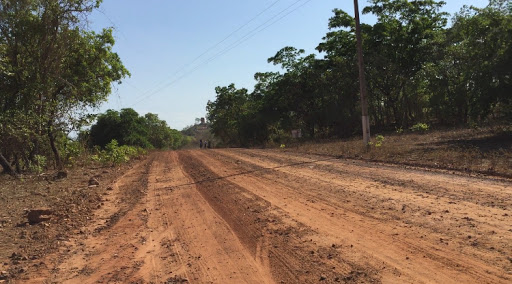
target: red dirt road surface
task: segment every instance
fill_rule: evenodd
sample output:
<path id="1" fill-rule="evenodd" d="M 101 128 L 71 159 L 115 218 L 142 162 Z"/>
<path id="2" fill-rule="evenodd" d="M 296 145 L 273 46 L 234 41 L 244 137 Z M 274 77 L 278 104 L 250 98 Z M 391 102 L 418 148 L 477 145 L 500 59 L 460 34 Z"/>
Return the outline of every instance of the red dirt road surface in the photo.
<path id="1" fill-rule="evenodd" d="M 45 260 L 46 266 L 19 282 L 38 283 L 334 283 L 512 283 L 512 184 L 510 180 L 474 177 L 326 157 L 271 150 L 219 149 L 154 153 L 122 176 L 108 194 L 105 205 L 97 211 L 93 224 L 83 229 L 83 233 L 64 244 L 60 251 Z"/>

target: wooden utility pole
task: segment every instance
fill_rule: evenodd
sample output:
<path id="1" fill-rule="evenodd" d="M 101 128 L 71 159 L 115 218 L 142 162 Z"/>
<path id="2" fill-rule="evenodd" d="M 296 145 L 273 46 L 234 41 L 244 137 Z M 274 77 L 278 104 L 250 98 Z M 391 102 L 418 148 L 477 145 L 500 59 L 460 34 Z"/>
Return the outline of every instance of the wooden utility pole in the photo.
<path id="1" fill-rule="evenodd" d="M 359 15 L 358 0 L 354 0 L 355 18 L 356 31 L 357 45 L 357 51 L 358 57 L 360 90 L 362 113 L 362 121 L 363 139 L 364 145 L 368 145 L 370 141 L 370 127 L 368 113 L 368 109 L 367 92 L 365 75 L 364 68 L 364 64 L 362 48 L 362 39 L 361 32 Z"/>

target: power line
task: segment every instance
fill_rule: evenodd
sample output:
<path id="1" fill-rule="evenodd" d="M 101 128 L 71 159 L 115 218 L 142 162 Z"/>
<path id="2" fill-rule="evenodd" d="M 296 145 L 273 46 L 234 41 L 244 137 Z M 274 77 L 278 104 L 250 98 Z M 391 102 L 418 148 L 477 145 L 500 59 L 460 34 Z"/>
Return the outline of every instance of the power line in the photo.
<path id="1" fill-rule="evenodd" d="M 236 29 L 221 40 L 215 44 L 206 49 L 206 50 L 195 58 L 190 62 L 186 64 L 170 76 L 172 78 L 179 74 L 181 72 L 189 67 L 199 59 L 212 50 L 224 42 L 256 19 L 274 6 L 279 2 L 282 0 L 276 0 L 248 21 Z M 156 83 L 152 84 L 157 87 L 166 81 L 168 79 L 164 79 Z M 148 90 L 141 95 L 145 97 L 146 94 L 151 92 L 151 90 Z M 136 101 L 138 102 L 134 104 L 136 104 L 141 101 Z"/>
<path id="2" fill-rule="evenodd" d="M 257 27 L 243 37 L 224 49 L 219 52 L 205 61 L 202 62 L 202 64 L 197 66 L 188 72 L 184 74 L 178 78 L 174 81 L 168 84 L 166 87 L 185 77 L 201 67 L 205 65 L 232 50 L 256 35 L 257 34 L 265 30 L 269 27 L 275 24 L 287 16 L 300 8 L 308 3 L 313 0 L 308 0 L 301 5 L 272 22 L 268 26 L 264 26 L 266 24 L 275 18 L 287 9 L 293 6 L 297 3 L 304 0 L 299 0 L 290 6 L 273 17 Z M 258 30 L 263 25 L 264 27 Z"/>
<path id="3" fill-rule="evenodd" d="M 265 30 L 269 27 L 275 24 L 290 14 L 294 12 L 303 6 L 312 1 L 313 0 L 308 0 L 289 12 L 280 17 L 276 21 L 271 22 L 273 20 L 303 0 L 298 0 L 272 17 L 252 30 L 240 39 L 234 42 L 234 43 L 202 62 L 194 68 L 168 83 L 152 92 L 148 95 L 143 97 L 130 106 L 133 106 L 152 96 L 156 94 L 162 90 L 170 86 L 192 73 L 196 70 L 214 60 L 240 45 L 256 35 L 257 34 Z M 265 25 L 270 22 L 272 23 Z"/>
<path id="4" fill-rule="evenodd" d="M 274 18 L 272 18 L 264 23 L 252 31 L 257 30 L 257 31 L 251 34 L 248 34 L 231 45 L 227 48 L 220 52 L 216 54 L 216 56 L 211 58 L 205 63 L 207 63 L 219 57 L 233 49 L 237 47 L 248 40 L 253 37 L 257 34 L 265 30 L 271 26 L 275 24 L 290 14 L 294 12 L 303 6 L 312 1 L 313 0 L 308 0 L 302 4 L 291 11 L 282 16 L 268 25 L 264 26 L 265 24 Z M 302 1 L 302 0 L 295 2 L 292 6 L 296 3 Z M 264 27 L 258 30 L 256 29 L 263 26 Z"/>
<path id="5" fill-rule="evenodd" d="M 189 65 L 190 65 L 196 61 L 211 50 L 219 45 L 225 41 L 237 32 L 239 31 L 257 18 L 276 4 L 282 0 L 278 0 L 274 2 L 269 6 L 255 16 L 250 20 L 231 33 L 223 39 L 208 49 L 200 55 L 193 60 Z"/>
<path id="6" fill-rule="evenodd" d="M 115 31 L 120 33 L 122 37 L 126 40 L 128 39 L 126 35 L 123 33 L 121 29 L 120 30 L 114 21 L 108 16 L 102 8 L 98 8 L 97 11 L 103 15 L 110 23 Z"/>

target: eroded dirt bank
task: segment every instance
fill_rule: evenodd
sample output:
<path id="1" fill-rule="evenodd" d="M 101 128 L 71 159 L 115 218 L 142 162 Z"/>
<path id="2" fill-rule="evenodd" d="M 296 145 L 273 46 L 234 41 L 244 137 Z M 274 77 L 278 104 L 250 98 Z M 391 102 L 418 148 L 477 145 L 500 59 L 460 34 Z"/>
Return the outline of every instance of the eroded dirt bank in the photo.
<path id="1" fill-rule="evenodd" d="M 96 212 L 96 221 L 45 261 L 46 265 L 18 282 L 97 283 L 425 283 L 510 283 L 512 276 L 512 182 L 501 179 L 481 179 L 322 157 L 269 150 L 222 149 L 154 153 L 149 162 L 133 168 L 119 180 L 110 194 L 108 203 Z"/>

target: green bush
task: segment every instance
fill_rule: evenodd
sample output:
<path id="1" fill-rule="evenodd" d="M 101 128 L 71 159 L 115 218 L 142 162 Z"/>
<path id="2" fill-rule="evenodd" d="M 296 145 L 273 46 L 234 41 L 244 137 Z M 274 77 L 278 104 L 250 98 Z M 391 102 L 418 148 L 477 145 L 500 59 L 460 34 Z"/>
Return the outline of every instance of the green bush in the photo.
<path id="1" fill-rule="evenodd" d="M 375 141 L 376 139 L 375 146 L 376 147 L 381 147 L 383 143 L 384 139 L 385 140 L 384 136 L 379 134 L 379 135 L 376 136 Z"/>
<path id="2" fill-rule="evenodd" d="M 90 156 L 92 161 L 99 162 L 105 165 L 117 166 L 130 160 L 130 158 L 139 156 L 147 154 L 146 150 L 140 147 L 130 146 L 124 145 L 119 147 L 117 140 L 113 139 L 111 142 L 106 145 L 104 150 L 102 150 L 98 147 L 95 147 L 94 149 L 96 153 Z"/>
<path id="3" fill-rule="evenodd" d="M 118 144 L 117 140 L 113 139 L 112 141 L 105 146 L 106 155 L 105 156 L 106 161 L 112 163 L 112 165 L 118 165 L 122 163 L 126 162 L 130 159 L 128 158 L 125 152 L 127 150 L 123 148 L 118 146 Z"/>
<path id="4" fill-rule="evenodd" d="M 84 152 L 84 146 L 78 141 L 69 140 L 65 142 L 63 154 L 64 154 L 65 162 L 67 164 L 74 165 L 76 161 Z"/>
<path id="5" fill-rule="evenodd" d="M 424 123 L 418 123 L 414 125 L 410 128 L 411 131 L 416 132 L 425 132 L 429 130 L 429 128 L 428 124 Z"/>

